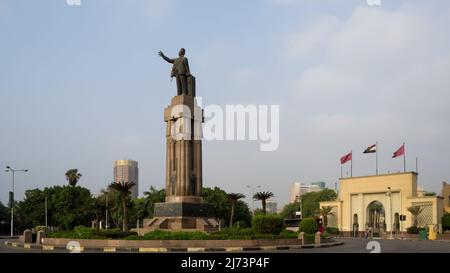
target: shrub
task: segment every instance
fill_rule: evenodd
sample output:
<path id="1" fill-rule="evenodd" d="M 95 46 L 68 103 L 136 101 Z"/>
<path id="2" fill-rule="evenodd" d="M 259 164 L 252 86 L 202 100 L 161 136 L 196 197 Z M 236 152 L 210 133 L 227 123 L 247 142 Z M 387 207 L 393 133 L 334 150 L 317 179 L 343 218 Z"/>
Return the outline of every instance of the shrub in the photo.
<path id="1" fill-rule="evenodd" d="M 142 235 L 142 239 L 147 240 L 202 240 L 207 238 L 208 236 L 207 234 L 200 232 L 175 231 L 166 231 L 157 230 L 146 233 L 143 237 Z M 135 238 L 132 236 L 127 238 L 129 239 Z"/>
<path id="2" fill-rule="evenodd" d="M 60 238 L 83 239 L 118 239 L 125 238 L 132 235 L 137 235 L 137 232 L 130 232 L 126 233 L 119 229 L 99 230 L 94 229 L 83 226 L 78 226 L 73 229 L 75 230 L 67 231 L 57 231 L 48 233 L 47 237 L 52 238 Z"/>
<path id="3" fill-rule="evenodd" d="M 95 235 L 107 238 L 114 239 L 124 238 L 131 235 L 137 235 L 137 233 L 135 232 L 129 232 L 127 233 L 123 231 L 120 229 L 111 229 L 105 230 L 107 229 L 103 229 L 99 230 L 94 230 L 93 233 Z"/>
<path id="4" fill-rule="evenodd" d="M 303 219 L 302 219 L 299 225 L 299 232 L 303 232 L 307 234 L 315 234 L 318 230 L 318 226 L 316 220 L 313 218 L 305 218 Z"/>
<path id="5" fill-rule="evenodd" d="M 410 226 L 412 227 L 407 228 L 407 233 L 410 234 L 418 234 L 419 232 L 419 231 L 418 227 L 414 226 Z"/>
<path id="6" fill-rule="evenodd" d="M 326 230 L 326 232 L 330 234 L 337 235 L 339 234 L 339 229 L 335 227 L 327 227 Z"/>
<path id="7" fill-rule="evenodd" d="M 450 230 L 450 213 L 446 213 L 442 218 L 442 226 L 444 231 L 446 230 Z"/>
<path id="8" fill-rule="evenodd" d="M 315 234 L 305 234 L 304 236 L 305 240 L 305 244 L 314 244 L 315 240 Z"/>
<path id="9" fill-rule="evenodd" d="M 252 227 L 256 234 L 269 234 L 276 235 L 280 234 L 283 229 L 285 229 L 284 222 L 282 217 L 277 215 L 257 215 L 253 218 L 252 223 Z"/>

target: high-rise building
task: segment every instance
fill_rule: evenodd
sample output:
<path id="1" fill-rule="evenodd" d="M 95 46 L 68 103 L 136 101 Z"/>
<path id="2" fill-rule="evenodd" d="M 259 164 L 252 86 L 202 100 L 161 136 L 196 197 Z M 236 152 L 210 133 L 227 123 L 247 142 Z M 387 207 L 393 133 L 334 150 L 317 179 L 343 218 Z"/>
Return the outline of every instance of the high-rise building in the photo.
<path id="1" fill-rule="evenodd" d="M 300 197 L 305 194 L 311 192 L 316 192 L 325 189 L 325 182 L 319 181 L 317 182 L 312 182 L 308 184 L 309 183 L 294 182 L 292 186 L 291 186 L 289 203 L 290 202 L 291 203 L 298 202 Z"/>
<path id="2" fill-rule="evenodd" d="M 133 198 L 137 198 L 138 196 L 139 190 L 139 180 L 138 176 L 139 176 L 138 162 L 133 160 L 116 160 L 114 164 L 114 180 L 115 182 L 122 181 L 134 182 L 135 184 L 131 190 L 131 197 Z"/>

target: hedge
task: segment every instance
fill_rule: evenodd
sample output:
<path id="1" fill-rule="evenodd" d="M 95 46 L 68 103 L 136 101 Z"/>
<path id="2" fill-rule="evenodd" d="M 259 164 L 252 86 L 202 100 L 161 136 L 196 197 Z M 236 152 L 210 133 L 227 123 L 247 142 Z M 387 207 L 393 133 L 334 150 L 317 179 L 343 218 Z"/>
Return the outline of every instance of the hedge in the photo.
<path id="1" fill-rule="evenodd" d="M 305 218 L 303 219 L 302 219 L 299 225 L 299 232 L 303 232 L 306 234 L 315 234 L 318 230 L 318 226 L 316 220 L 313 218 Z"/>
<path id="2" fill-rule="evenodd" d="M 269 215 L 257 215 L 253 217 L 252 223 L 252 227 L 256 234 L 268 234 L 277 235 L 281 233 L 285 228 L 284 220 L 281 216 L 268 214 Z"/>

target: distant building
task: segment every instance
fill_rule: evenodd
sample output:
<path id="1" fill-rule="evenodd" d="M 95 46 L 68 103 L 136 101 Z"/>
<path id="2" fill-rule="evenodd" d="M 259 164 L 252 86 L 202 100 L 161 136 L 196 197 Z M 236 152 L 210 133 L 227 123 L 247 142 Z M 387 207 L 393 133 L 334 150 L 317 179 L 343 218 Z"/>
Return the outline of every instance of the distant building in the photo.
<path id="1" fill-rule="evenodd" d="M 445 212 L 450 213 L 450 184 L 449 184 L 444 181 L 443 183 L 442 181 L 442 187 L 441 196 L 443 197 L 444 207 Z"/>
<path id="2" fill-rule="evenodd" d="M 326 183 L 322 181 L 319 181 L 315 182 L 311 182 L 310 185 L 310 191 L 320 191 L 324 189 L 325 189 L 326 185 Z"/>
<path id="3" fill-rule="evenodd" d="M 322 190 L 325 189 L 325 182 L 320 181 L 318 182 L 312 182 L 308 184 L 308 183 L 295 182 L 291 187 L 290 193 L 290 197 L 289 202 L 292 203 L 298 202 L 299 198 L 303 195 L 310 192 L 317 192 Z"/>
<path id="4" fill-rule="evenodd" d="M 115 182 L 120 181 L 126 181 L 130 182 L 131 181 L 135 183 L 135 185 L 131 190 L 131 197 L 133 198 L 137 198 L 138 196 L 139 190 L 139 175 L 138 162 L 133 160 L 116 160 L 114 164 L 114 180 Z"/>
<path id="5" fill-rule="evenodd" d="M 272 200 L 267 200 L 266 203 L 266 209 L 267 213 L 272 214 L 278 213 L 277 212 L 277 205 L 276 201 Z"/>

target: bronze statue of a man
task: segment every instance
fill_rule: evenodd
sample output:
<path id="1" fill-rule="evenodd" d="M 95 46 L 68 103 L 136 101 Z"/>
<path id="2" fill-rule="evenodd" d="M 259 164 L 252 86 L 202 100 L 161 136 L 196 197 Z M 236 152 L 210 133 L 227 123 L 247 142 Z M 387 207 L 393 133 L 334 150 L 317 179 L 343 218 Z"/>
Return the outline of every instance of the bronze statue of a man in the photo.
<path id="1" fill-rule="evenodd" d="M 181 48 L 179 52 L 179 57 L 177 58 L 172 59 L 167 57 L 162 53 L 164 52 L 159 51 L 158 55 L 160 56 L 166 61 L 173 64 L 172 70 L 171 73 L 171 77 L 176 77 L 177 89 L 177 95 L 179 95 L 183 94 L 188 95 L 188 80 L 187 80 L 190 75 L 188 60 L 184 55 L 185 55 L 185 49 Z"/>

